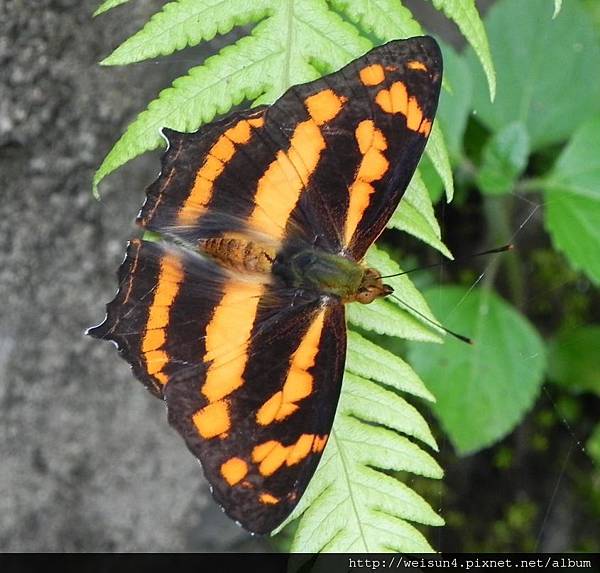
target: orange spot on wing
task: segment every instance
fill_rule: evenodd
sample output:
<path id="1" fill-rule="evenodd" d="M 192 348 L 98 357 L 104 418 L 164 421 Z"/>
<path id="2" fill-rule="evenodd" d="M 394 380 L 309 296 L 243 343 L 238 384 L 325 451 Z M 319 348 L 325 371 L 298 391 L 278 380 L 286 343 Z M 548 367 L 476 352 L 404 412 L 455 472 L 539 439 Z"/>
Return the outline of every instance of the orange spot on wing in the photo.
<path id="1" fill-rule="evenodd" d="M 254 447 L 252 451 L 252 461 L 256 463 L 263 461 L 270 452 L 276 447 L 281 444 L 274 440 L 270 440 Z"/>
<path id="2" fill-rule="evenodd" d="M 279 443 L 277 443 L 269 452 L 259 465 L 259 471 L 262 475 L 267 476 L 272 475 L 285 463 L 288 452 L 288 448 Z"/>
<path id="3" fill-rule="evenodd" d="M 431 129 L 431 121 L 423 117 L 423 113 L 418 101 L 415 97 L 409 97 L 404 83 L 400 82 L 395 82 L 389 90 L 381 89 L 376 96 L 376 102 L 385 113 L 401 114 L 405 115 L 407 128 L 411 130 L 427 136 Z"/>
<path id="4" fill-rule="evenodd" d="M 166 374 L 158 375 L 168 361 L 168 356 L 166 352 L 157 350 L 166 342 L 166 336 L 164 328 L 168 325 L 170 308 L 179 291 L 180 285 L 184 277 L 184 271 L 180 261 L 176 257 L 166 254 L 161 260 L 159 273 L 154 297 L 150 306 L 146 328 L 141 344 L 141 350 L 145 355 L 146 367 L 149 374 L 154 375 L 163 385 L 167 380 Z"/>
<path id="5" fill-rule="evenodd" d="M 315 436 L 312 449 L 314 450 L 312 451 L 318 453 L 322 452 L 325 447 L 326 444 L 328 439 L 328 435 L 324 435 L 322 436 Z"/>
<path id="6" fill-rule="evenodd" d="M 162 370 L 168 361 L 168 357 L 167 353 L 161 350 L 155 350 L 145 353 L 145 359 L 147 372 L 152 375 L 154 375 Z"/>
<path id="7" fill-rule="evenodd" d="M 257 423 L 264 426 L 269 424 L 274 421 L 281 406 L 283 398 L 283 393 L 279 390 L 261 406 L 256 415 L 256 419 Z"/>
<path id="8" fill-rule="evenodd" d="M 143 341 L 142 352 L 146 353 L 150 351 L 155 350 L 159 348 L 163 345 L 166 340 L 166 336 L 164 328 L 155 328 L 152 330 L 147 330 L 144 335 Z"/>
<path id="9" fill-rule="evenodd" d="M 410 97 L 408 101 L 408 110 L 406 115 L 407 127 L 414 131 L 418 131 L 421 125 L 423 117 L 422 111 L 415 97 Z"/>
<path id="10" fill-rule="evenodd" d="M 195 413 L 192 417 L 193 422 L 201 436 L 208 439 L 219 435 L 230 429 L 230 421 L 228 404 L 223 400 L 221 400 L 210 404 Z"/>
<path id="11" fill-rule="evenodd" d="M 407 67 L 412 70 L 428 71 L 427 70 L 427 68 L 422 62 L 415 60 L 407 62 Z"/>
<path id="12" fill-rule="evenodd" d="M 303 434 L 291 448 L 286 460 L 286 464 L 290 466 L 300 462 L 310 454 L 315 437 L 313 434 Z"/>
<path id="13" fill-rule="evenodd" d="M 193 224 L 203 212 L 211 198 L 214 190 L 214 182 L 223 171 L 227 162 L 231 160 L 236 151 L 236 144 L 246 144 L 251 138 L 251 127 L 257 127 L 262 125 L 262 118 L 255 118 L 251 120 L 242 119 L 222 134 L 208 151 L 203 164 L 196 175 L 195 181 L 189 194 L 178 214 L 179 223 L 183 225 Z"/>
<path id="14" fill-rule="evenodd" d="M 229 138 L 225 136 L 221 136 L 215 144 L 211 149 L 209 153 L 214 157 L 218 158 L 223 164 L 230 160 L 233 156 L 235 152 L 235 147 L 233 142 Z M 222 170 L 222 167 L 219 166 L 218 170 Z"/>
<path id="15" fill-rule="evenodd" d="M 370 203 L 370 197 L 376 191 L 371 183 L 382 179 L 389 168 L 389 163 L 383 152 L 387 147 L 387 142 L 382 132 L 376 128 L 373 120 L 362 120 L 355 130 L 355 136 L 363 157 L 353 183 L 348 190 L 349 194 L 349 202 L 345 225 L 345 242 L 349 244 L 364 214 Z"/>
<path id="16" fill-rule="evenodd" d="M 380 64 L 375 64 L 364 68 L 359 72 L 360 79 L 363 84 L 367 86 L 372 86 L 377 85 L 383 82 L 385 78 L 384 68 Z"/>
<path id="17" fill-rule="evenodd" d="M 391 96 L 390 91 L 386 89 L 381 89 L 377 94 L 375 99 L 376 103 L 380 106 L 383 111 L 387 113 L 393 113 L 393 109 Z"/>
<path id="18" fill-rule="evenodd" d="M 232 283 L 226 286 L 223 297 L 214 312 L 211 320 L 206 329 L 205 343 L 206 353 L 204 357 L 204 363 L 210 363 L 202 389 L 202 393 L 212 402 L 222 399 L 244 384 L 243 375 L 248 357 L 247 352 L 247 344 L 251 334 L 260 299 L 264 291 L 264 285 L 252 283 Z"/>
<path id="19" fill-rule="evenodd" d="M 264 504 L 277 504 L 280 500 L 276 497 L 268 493 L 261 493 L 259 497 L 259 501 Z"/>
<path id="20" fill-rule="evenodd" d="M 248 474 L 248 465 L 242 458 L 233 457 L 222 464 L 220 470 L 222 475 L 229 485 L 233 486 L 242 480 Z"/>
<path id="21" fill-rule="evenodd" d="M 326 89 L 308 97 L 305 102 L 306 109 L 314 122 L 320 126 L 334 118 L 339 113 L 342 108 L 346 98 L 338 96 L 330 89 Z"/>
<path id="22" fill-rule="evenodd" d="M 423 120 L 419 129 L 419 132 L 423 134 L 426 138 L 429 134 L 431 130 L 432 125 L 431 121 L 427 119 L 423 119 Z"/>
<path id="23" fill-rule="evenodd" d="M 243 144 L 247 143 L 250 139 L 251 135 L 251 125 L 248 120 L 244 120 L 239 122 L 233 127 L 227 130 L 227 135 L 229 139 L 234 143 L 239 144 Z"/>
<path id="24" fill-rule="evenodd" d="M 404 83 L 400 82 L 394 82 L 390 89 L 390 94 L 392 102 L 393 113 L 401 113 L 406 115 L 407 111 L 408 103 L 408 95 L 406 87 Z"/>
<path id="25" fill-rule="evenodd" d="M 252 127 L 257 128 L 262 127 L 264 124 L 264 118 L 262 117 L 256 117 L 258 118 L 249 119 L 248 122 Z"/>
<path id="26" fill-rule="evenodd" d="M 359 181 L 370 182 L 379 180 L 384 176 L 390 164 L 380 150 L 372 146 L 364 155 L 356 177 Z"/>

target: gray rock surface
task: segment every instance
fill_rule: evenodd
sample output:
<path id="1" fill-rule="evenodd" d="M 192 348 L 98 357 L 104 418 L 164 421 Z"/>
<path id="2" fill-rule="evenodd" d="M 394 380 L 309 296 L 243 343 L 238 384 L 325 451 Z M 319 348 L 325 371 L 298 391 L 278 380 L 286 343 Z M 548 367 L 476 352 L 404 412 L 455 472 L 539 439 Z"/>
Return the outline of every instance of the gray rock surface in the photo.
<path id="1" fill-rule="evenodd" d="M 138 233 L 132 223 L 142 201 L 144 187 L 157 175 L 159 154 L 149 154 L 109 178 L 102 187 L 102 203 L 91 196 L 91 177 L 99 162 L 126 126 L 154 95 L 187 67 L 195 56 L 141 64 L 121 69 L 99 67 L 97 62 L 137 28 L 163 3 L 158 1 L 133 2 L 93 21 L 91 17 L 98 0 L 0 0 L 0 432 L 0 551 L 211 551 L 264 550 L 270 547 L 265 540 L 252 537 L 224 516 L 211 498 L 200 467 L 166 421 L 164 406 L 138 384 L 111 345 L 83 336 L 85 328 L 102 320 L 105 305 L 116 289 L 116 273 L 128 238 Z"/>

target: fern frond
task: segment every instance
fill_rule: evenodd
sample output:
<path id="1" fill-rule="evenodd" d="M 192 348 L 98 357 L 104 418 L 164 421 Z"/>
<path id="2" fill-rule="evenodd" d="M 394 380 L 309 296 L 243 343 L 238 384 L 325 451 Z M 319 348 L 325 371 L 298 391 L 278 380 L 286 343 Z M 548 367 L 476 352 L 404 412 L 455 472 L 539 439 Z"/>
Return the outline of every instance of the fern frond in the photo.
<path id="1" fill-rule="evenodd" d="M 299 505 L 289 520 L 300 517 L 292 546 L 292 551 L 315 552 L 380 552 L 384 551 L 427 552 L 432 550 L 423 535 L 407 521 L 430 525 L 442 525 L 443 521 L 420 496 L 388 472 L 404 471 L 439 479 L 443 473 L 430 455 L 398 432 L 407 434 L 438 450 L 426 423 L 419 413 L 396 393 L 381 386 L 379 382 L 387 383 L 398 389 L 423 397 L 428 393 L 415 373 L 404 363 L 383 349 L 376 347 L 377 356 L 389 368 L 371 370 L 369 379 L 352 372 L 357 364 L 350 358 L 344 382 L 344 389 L 331 436 L 318 469 Z M 376 346 L 354 333 L 349 338 L 349 356 L 368 354 Z M 404 384 L 407 368 L 414 383 L 412 388 Z M 364 367 L 359 364 L 358 369 L 364 372 Z"/>
<path id="2" fill-rule="evenodd" d="M 165 56 L 188 47 L 196 46 L 203 41 L 210 41 L 217 35 L 227 34 L 233 27 L 259 22 L 268 14 L 268 9 L 272 4 L 272 0 L 254 0 L 250 2 L 225 2 L 221 0 L 182 0 L 165 4 L 162 9 L 151 18 L 139 32 L 125 41 L 100 63 L 104 65 L 123 65 L 161 56 Z"/>
<path id="3" fill-rule="evenodd" d="M 486 75 L 491 99 L 493 101 L 495 97 L 496 87 L 496 76 L 492 60 L 487 37 L 484 26 L 476 6 L 474 0 L 431 0 L 435 8 L 442 11 L 445 15 L 456 23 L 462 33 L 473 48 L 478 57 Z"/>
<path id="4" fill-rule="evenodd" d="M 105 12 L 109 11 L 109 10 L 125 3 L 129 2 L 129 0 L 105 0 L 96 10 L 93 14 L 93 16 L 97 16 Z"/>
<path id="5" fill-rule="evenodd" d="M 441 128 L 439 126 L 439 122 L 434 122 L 430 136 L 425 151 L 431 160 L 444 185 L 446 191 L 447 203 L 452 200 L 454 192 L 454 186 L 451 166 L 448 151 L 445 144 Z"/>
<path id="6" fill-rule="evenodd" d="M 451 253 L 441 240 L 441 233 L 439 225 L 436 219 L 430 197 L 419 171 L 417 169 L 398 208 L 388 223 L 388 227 L 404 231 L 420 239 L 439 251 L 447 257 L 452 258 Z"/>

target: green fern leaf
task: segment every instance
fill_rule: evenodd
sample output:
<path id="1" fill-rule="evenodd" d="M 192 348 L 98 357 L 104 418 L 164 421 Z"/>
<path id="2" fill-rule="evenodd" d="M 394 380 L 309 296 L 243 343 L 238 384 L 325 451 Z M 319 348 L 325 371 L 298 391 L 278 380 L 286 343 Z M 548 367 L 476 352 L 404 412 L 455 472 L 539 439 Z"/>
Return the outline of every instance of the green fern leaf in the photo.
<path id="1" fill-rule="evenodd" d="M 250 2 L 225 2 L 221 0 L 180 0 L 181 1 L 167 3 L 160 12 L 156 13 L 142 29 L 123 43 L 109 56 L 102 61 L 102 65 L 123 65 L 170 54 L 212 39 L 218 34 L 226 34 L 235 26 L 241 26 L 260 21 L 268 14 L 268 9 L 272 4 L 272 0 L 254 0 Z"/>
<path id="2" fill-rule="evenodd" d="M 484 26 L 479 14 L 474 0 L 432 0 L 434 7 L 439 10 L 455 22 L 478 56 L 487 78 L 491 101 L 495 99 L 496 86 L 496 76 L 491 56 L 487 37 Z"/>
<path id="3" fill-rule="evenodd" d="M 130 1 L 128 0 L 105 0 L 96 10 L 93 14 L 93 16 L 97 16 L 115 7 Z"/>
<path id="4" fill-rule="evenodd" d="M 434 396 L 429 392 L 420 379 L 408 364 L 398 357 L 367 340 L 354 331 L 348 331 L 348 348 L 346 362 L 346 370 L 360 376 L 376 380 L 386 385 L 430 401 L 435 401 Z"/>
<path id="5" fill-rule="evenodd" d="M 417 169 L 398 208 L 388 223 L 388 227 L 404 231 L 420 239 L 436 249 L 452 260 L 452 255 L 442 241 L 440 228 L 435 216 L 430 196 L 419 172 Z"/>
<path id="6" fill-rule="evenodd" d="M 437 121 L 433 125 L 431 133 L 426 146 L 426 152 L 432 162 L 444 185 L 446 191 L 447 203 L 452 200 L 454 192 L 454 186 L 451 166 L 448 152 L 444 141 L 442 132 Z"/>

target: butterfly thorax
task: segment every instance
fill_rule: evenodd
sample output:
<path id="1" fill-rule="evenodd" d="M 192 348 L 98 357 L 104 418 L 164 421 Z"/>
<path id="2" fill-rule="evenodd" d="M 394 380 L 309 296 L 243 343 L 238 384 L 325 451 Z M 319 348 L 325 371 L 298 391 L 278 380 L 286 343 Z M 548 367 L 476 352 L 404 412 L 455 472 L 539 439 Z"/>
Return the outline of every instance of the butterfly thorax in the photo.
<path id="1" fill-rule="evenodd" d="M 366 267 L 349 258 L 312 248 L 306 248 L 299 251 L 287 257 L 278 257 L 273 270 L 275 274 L 283 278 L 289 287 L 314 291 L 318 293 L 336 296 L 344 303 L 356 302 L 367 304 L 379 297 L 383 297 L 393 292 L 392 288 L 382 282 L 380 274 L 377 270 Z"/>

